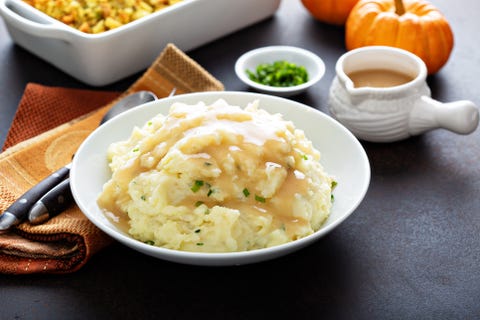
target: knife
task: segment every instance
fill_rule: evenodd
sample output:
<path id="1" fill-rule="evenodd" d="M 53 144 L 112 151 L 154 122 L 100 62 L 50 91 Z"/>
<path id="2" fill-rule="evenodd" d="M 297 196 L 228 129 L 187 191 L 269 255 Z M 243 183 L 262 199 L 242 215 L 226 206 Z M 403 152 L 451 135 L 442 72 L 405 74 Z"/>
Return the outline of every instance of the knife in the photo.
<path id="1" fill-rule="evenodd" d="M 42 223 L 64 211 L 73 203 L 73 197 L 70 186 L 70 180 L 71 179 L 67 178 L 54 187 L 38 200 L 29 211 L 28 216 L 29 221 L 33 224 L 38 224 Z"/>
<path id="2" fill-rule="evenodd" d="M 45 194 L 45 190 L 49 190 L 64 180 L 68 175 L 70 170 L 71 164 L 69 164 L 59 169 L 27 191 L 6 209 L 3 214 L 0 215 L 0 233 L 6 232 L 12 226 L 16 225 L 25 220 L 32 205 L 37 201 Z"/>

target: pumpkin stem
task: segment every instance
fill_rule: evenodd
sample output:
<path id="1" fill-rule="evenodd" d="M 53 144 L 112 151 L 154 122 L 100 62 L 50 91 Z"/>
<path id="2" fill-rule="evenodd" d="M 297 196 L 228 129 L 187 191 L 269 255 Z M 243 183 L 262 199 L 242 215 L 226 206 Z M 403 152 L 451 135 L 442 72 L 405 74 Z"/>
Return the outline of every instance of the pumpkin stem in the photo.
<path id="1" fill-rule="evenodd" d="M 400 16 L 404 14 L 405 12 L 405 8 L 402 0 L 395 0 L 395 13 Z"/>

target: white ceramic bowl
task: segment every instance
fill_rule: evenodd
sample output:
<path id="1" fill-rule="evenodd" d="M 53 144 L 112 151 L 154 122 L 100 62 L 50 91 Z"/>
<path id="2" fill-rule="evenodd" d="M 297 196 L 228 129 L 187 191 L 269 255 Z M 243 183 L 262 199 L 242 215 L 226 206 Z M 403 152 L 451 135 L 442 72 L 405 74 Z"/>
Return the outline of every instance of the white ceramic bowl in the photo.
<path id="1" fill-rule="evenodd" d="M 206 92 L 180 95 L 151 102 L 125 112 L 96 129 L 84 142 L 76 153 L 70 175 L 72 192 L 78 205 L 91 222 L 116 240 L 136 250 L 161 259 L 187 264 L 220 266 L 252 263 L 266 260 L 281 256 L 306 246 L 317 240 L 335 228 L 353 212 L 365 196 L 370 180 L 370 167 L 366 153 L 356 138 L 338 122 L 320 111 L 299 103 L 287 99 L 254 93 L 238 92 Z M 128 138 L 134 126 L 140 126 L 158 113 L 167 113 L 171 104 L 177 101 L 194 104 L 200 101 L 211 103 L 220 98 L 225 99 L 228 103 L 245 107 L 250 101 L 259 100 L 260 107 L 272 113 L 282 113 L 285 119 L 293 121 L 296 127 L 304 130 L 307 136 L 321 153 L 321 162 L 328 173 L 334 175 L 338 181 L 338 185 L 334 191 L 335 201 L 332 208 L 331 215 L 322 228 L 313 234 L 295 241 L 274 247 L 243 252 L 223 253 L 200 253 L 179 251 L 152 246 L 136 240 L 109 221 L 98 206 L 96 200 L 102 190 L 102 185 L 112 176 L 107 164 L 106 149 L 113 142 Z"/>
<path id="2" fill-rule="evenodd" d="M 258 92 L 267 93 L 283 97 L 293 96 L 303 92 L 318 82 L 323 76 L 325 72 L 325 65 L 322 59 L 315 54 L 307 50 L 301 48 L 289 46 L 268 46 L 248 51 L 238 58 L 235 65 L 235 71 L 240 80 Z M 250 70 L 254 72 L 259 64 L 266 63 L 272 63 L 279 60 L 285 60 L 296 64 L 299 66 L 304 66 L 308 72 L 309 78 L 308 82 L 300 85 L 289 87 L 276 87 L 264 85 L 251 80 L 247 75 L 246 70 Z"/>
<path id="3" fill-rule="evenodd" d="M 172 43 L 185 52 L 271 16 L 279 8 L 280 0 L 221 0 L 186 0 L 115 29 L 97 34 L 87 34 L 61 23 L 20 0 L 0 0 L 0 14 L 3 18 L 10 35 L 17 44 L 81 81 L 94 86 L 106 85 L 145 69 L 150 65 L 168 43 Z"/>

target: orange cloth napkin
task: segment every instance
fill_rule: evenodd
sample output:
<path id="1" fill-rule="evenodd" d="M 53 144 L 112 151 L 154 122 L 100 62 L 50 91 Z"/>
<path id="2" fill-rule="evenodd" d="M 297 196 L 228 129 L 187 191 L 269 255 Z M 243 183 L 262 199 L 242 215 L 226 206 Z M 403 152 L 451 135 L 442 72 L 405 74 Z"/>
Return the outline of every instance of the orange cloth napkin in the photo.
<path id="1" fill-rule="evenodd" d="M 4 152 L 0 154 L 0 212 L 4 211 L 7 207 L 27 190 L 54 171 L 68 163 L 80 144 L 98 125 L 103 115 L 113 103 L 123 96 L 136 91 L 147 90 L 154 92 L 158 97 L 165 97 L 176 87 L 176 95 L 191 92 L 224 90 L 222 84 L 188 56 L 170 43 L 146 72 L 125 93 L 50 87 L 28 83 L 5 143 Z M 77 271 L 97 252 L 111 243 L 112 239 L 97 228 L 83 215 L 75 204 L 70 209 L 40 225 L 32 225 L 27 222 L 20 224 L 11 231 L 0 235 L 0 273 L 15 274 L 46 273 L 67 273 Z"/>

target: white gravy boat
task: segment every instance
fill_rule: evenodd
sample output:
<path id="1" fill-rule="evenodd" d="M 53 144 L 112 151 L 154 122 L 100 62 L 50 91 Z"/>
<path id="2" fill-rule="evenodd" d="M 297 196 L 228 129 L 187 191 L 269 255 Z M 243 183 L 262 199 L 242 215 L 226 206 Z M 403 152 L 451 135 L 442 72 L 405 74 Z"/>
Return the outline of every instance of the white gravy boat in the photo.
<path id="1" fill-rule="evenodd" d="M 405 50 L 384 46 L 369 46 L 350 51 L 341 56 L 336 64 L 336 76 L 331 84 L 329 99 L 329 108 L 332 116 L 348 128 L 359 139 L 375 142 L 390 142 L 404 139 L 433 129 L 442 128 L 461 134 L 470 134 L 477 128 L 479 120 L 479 111 L 473 102 L 465 100 L 447 103 L 442 103 L 431 98 L 430 90 L 426 82 L 427 72 L 425 64 L 419 57 Z M 347 74 L 358 70 L 385 69 L 391 70 L 412 76 L 413 80 L 403 84 L 386 88 L 370 87 L 361 87 L 355 88 L 353 82 Z"/>

